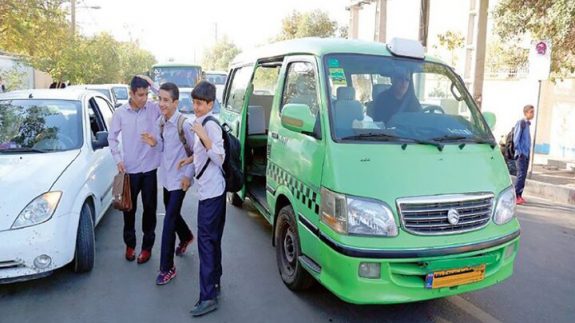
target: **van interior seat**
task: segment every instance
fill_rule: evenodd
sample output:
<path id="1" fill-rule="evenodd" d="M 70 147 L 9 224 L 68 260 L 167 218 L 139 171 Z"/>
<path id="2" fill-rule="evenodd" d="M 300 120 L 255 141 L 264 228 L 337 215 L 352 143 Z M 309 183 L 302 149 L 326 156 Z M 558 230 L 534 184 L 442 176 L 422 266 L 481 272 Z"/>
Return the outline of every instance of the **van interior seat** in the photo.
<path id="1" fill-rule="evenodd" d="M 266 132 L 265 112 L 263 107 L 258 105 L 248 105 L 248 135 L 265 134 Z"/>
<path id="2" fill-rule="evenodd" d="M 352 87 L 339 87 L 337 90 L 337 99 L 334 105 L 334 123 L 336 132 L 339 137 L 343 137 L 353 135 L 352 124 L 354 120 L 363 120 L 363 106 L 359 101 L 355 100 L 355 89 Z"/>
<path id="3" fill-rule="evenodd" d="M 259 106 L 263 107 L 263 110 L 264 114 L 263 119 L 265 123 L 265 134 L 269 128 L 269 121 L 271 116 L 271 112 L 273 103 L 274 95 L 265 94 L 257 95 L 253 94 L 250 98 L 249 106 Z"/>

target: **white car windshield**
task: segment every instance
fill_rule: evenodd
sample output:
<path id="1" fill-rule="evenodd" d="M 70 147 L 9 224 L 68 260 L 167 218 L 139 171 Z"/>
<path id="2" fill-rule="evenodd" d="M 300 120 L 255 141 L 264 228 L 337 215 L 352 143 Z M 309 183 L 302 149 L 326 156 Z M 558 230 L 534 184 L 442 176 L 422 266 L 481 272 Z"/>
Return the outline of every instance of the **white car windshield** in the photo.
<path id="1" fill-rule="evenodd" d="M 22 99 L 24 100 L 0 100 L 0 153 L 19 152 L 49 152 L 76 149 L 81 147 L 83 141 L 81 115 L 81 103 L 78 101 L 56 100 Z"/>
<path id="2" fill-rule="evenodd" d="M 441 64 L 412 59 L 353 54 L 327 55 L 325 59 L 330 101 L 330 121 L 332 125 L 332 134 L 335 140 L 406 142 L 413 141 L 440 144 L 451 142 L 469 142 L 492 143 L 494 139 L 487 125 L 460 80 L 450 68 Z"/>

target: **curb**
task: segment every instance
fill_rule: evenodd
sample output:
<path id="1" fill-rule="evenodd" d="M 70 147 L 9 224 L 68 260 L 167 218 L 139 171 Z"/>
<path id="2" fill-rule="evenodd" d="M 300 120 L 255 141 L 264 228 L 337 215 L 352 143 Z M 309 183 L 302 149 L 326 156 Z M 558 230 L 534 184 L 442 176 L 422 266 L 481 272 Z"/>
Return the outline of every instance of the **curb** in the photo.
<path id="1" fill-rule="evenodd" d="M 524 190 L 524 194 L 530 195 L 551 201 L 563 204 L 571 205 L 575 205 L 575 187 L 564 185 L 555 185 L 551 184 L 527 179 Z M 515 176 L 511 176 L 514 184 L 516 180 Z"/>

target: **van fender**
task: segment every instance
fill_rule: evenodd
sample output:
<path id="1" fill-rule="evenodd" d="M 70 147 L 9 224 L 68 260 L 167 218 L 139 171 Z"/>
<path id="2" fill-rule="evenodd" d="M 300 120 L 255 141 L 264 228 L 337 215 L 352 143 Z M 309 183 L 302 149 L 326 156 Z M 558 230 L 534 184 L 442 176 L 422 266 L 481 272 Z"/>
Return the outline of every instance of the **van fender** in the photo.
<path id="1" fill-rule="evenodd" d="M 292 193 L 287 186 L 280 186 L 275 190 L 274 202 L 270 206 L 270 210 L 273 210 L 272 223 L 272 245 L 275 246 L 275 232 L 277 220 L 278 215 L 280 210 L 287 205 L 291 205 L 294 209 L 294 213 L 295 213 L 297 217 L 298 212 L 295 208 L 294 202 L 295 198 Z M 298 221 L 297 218 L 295 220 Z"/>

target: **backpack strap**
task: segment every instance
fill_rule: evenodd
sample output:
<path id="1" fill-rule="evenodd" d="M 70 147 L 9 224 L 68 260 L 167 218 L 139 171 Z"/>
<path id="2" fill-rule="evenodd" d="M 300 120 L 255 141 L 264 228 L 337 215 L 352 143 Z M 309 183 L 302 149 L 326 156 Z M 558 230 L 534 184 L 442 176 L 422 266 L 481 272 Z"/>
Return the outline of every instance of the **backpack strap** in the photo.
<path id="1" fill-rule="evenodd" d="M 192 151 L 188 143 L 187 142 L 184 131 L 183 126 L 186 120 L 186 117 L 180 114 L 177 121 L 177 131 L 178 129 L 179 138 L 184 147 L 186 154 L 188 157 L 192 155 Z"/>
<path id="2" fill-rule="evenodd" d="M 213 121 L 218 124 L 218 125 L 221 129 L 221 126 L 218 120 L 214 117 L 210 115 L 211 116 L 206 116 L 206 117 L 202 122 L 202 126 L 205 127 L 206 123 L 209 121 Z M 202 168 L 199 174 L 196 176 L 196 180 L 199 180 L 204 173 L 208 166 L 211 160 L 208 156 L 208 160 L 207 161 Z M 200 141 L 204 147 L 205 149 L 205 145 L 204 142 L 200 139 Z M 223 174 L 223 169 L 220 168 L 222 171 Z"/>

